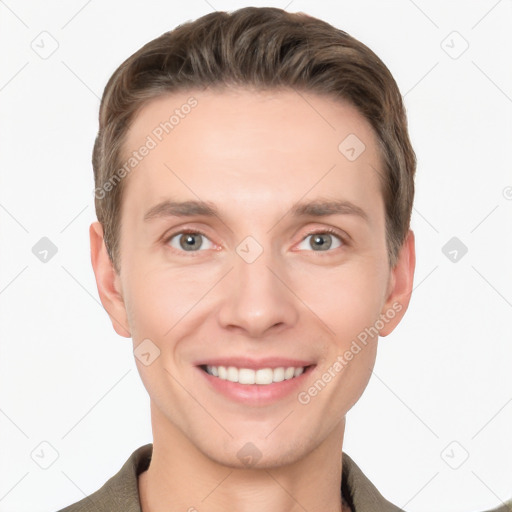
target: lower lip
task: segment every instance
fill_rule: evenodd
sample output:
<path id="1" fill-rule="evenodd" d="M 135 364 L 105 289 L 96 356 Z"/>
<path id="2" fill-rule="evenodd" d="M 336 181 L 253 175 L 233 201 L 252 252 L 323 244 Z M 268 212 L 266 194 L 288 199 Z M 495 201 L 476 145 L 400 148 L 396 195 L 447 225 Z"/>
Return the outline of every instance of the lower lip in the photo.
<path id="1" fill-rule="evenodd" d="M 300 376 L 280 382 L 263 385 L 254 384 L 252 385 L 246 385 L 225 380 L 219 378 L 211 375 L 199 367 L 196 367 L 214 390 L 235 401 L 247 404 L 256 405 L 266 405 L 284 398 L 291 394 L 299 388 L 304 385 L 305 380 L 309 375 L 314 366 L 309 366 Z"/>

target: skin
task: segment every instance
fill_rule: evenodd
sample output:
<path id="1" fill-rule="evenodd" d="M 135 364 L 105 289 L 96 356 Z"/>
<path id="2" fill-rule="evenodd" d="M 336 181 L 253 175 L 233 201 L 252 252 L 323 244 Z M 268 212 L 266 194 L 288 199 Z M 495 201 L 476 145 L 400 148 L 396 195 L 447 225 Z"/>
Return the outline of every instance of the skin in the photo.
<path id="1" fill-rule="evenodd" d="M 115 273 L 104 246 L 102 227 L 97 221 L 90 226 L 91 257 L 100 297 L 118 335 L 132 337 L 134 348 L 147 338 L 159 348 L 160 354 L 148 367 L 136 359 L 138 370 L 150 397 L 154 452 L 149 469 L 138 477 L 143 511 L 184 510 L 214 511 L 340 511 L 341 466 L 345 416 L 367 387 L 376 356 L 378 337 L 370 338 L 364 348 L 307 404 L 299 403 L 296 392 L 269 404 L 237 403 L 213 390 L 195 365 L 199 360 L 221 356 L 290 357 L 314 362 L 314 367 L 298 391 L 308 390 L 350 346 L 357 336 L 395 306 L 395 315 L 378 331 L 381 337 L 392 332 L 405 313 L 412 289 L 415 260 L 414 237 L 410 230 L 394 268 L 389 267 L 385 235 L 385 214 L 378 173 L 383 171 L 371 125 L 350 104 L 292 90 L 257 92 L 244 89 L 173 92 L 148 102 L 135 118 L 124 144 L 127 154 L 141 146 L 154 128 L 193 95 L 199 104 L 153 149 L 127 178 L 121 214 L 121 273 Z M 145 211 L 170 196 L 177 201 L 196 200 L 212 201 L 220 211 L 220 217 L 166 217 L 143 222 Z M 288 213 L 295 202 L 322 198 L 348 200 L 367 212 L 367 220 L 352 214 L 294 218 Z M 355 161 L 349 161 L 337 147 L 352 132 L 367 146 Z M 253 263 L 247 263 L 235 250 L 248 235 L 254 238 L 264 251 Z M 200 230 L 195 251 L 180 249 L 180 229 Z M 260 457 L 255 466 L 247 467 L 236 453 L 249 442 L 256 447 Z M 326 250 L 318 247 L 310 233 L 330 228 L 338 232 L 320 239 L 333 244 Z"/>

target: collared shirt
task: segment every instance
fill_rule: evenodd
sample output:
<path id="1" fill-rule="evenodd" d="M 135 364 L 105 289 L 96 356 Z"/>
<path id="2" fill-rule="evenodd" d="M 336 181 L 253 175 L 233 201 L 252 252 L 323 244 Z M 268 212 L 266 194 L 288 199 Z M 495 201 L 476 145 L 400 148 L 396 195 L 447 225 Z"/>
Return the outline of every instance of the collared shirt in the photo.
<path id="1" fill-rule="evenodd" d="M 63 509 L 58 512 L 141 512 L 140 500 L 138 486 L 138 475 L 147 469 L 151 460 L 153 445 L 147 444 L 135 450 L 116 475 L 112 477 L 98 490 L 82 500 Z M 353 512 L 403 512 L 401 508 L 396 507 L 384 498 L 356 464 L 347 454 L 343 452 L 342 459 L 342 472 L 341 493 L 351 507 Z"/>

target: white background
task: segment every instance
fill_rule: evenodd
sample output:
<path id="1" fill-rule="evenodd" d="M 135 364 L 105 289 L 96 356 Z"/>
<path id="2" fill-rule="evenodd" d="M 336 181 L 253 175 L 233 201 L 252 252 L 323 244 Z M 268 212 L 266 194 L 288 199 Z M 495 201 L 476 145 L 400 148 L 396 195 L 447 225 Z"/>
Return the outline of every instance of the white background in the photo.
<path id="1" fill-rule="evenodd" d="M 0 356 L 0 512 L 54 511 L 95 491 L 118 470 L 135 448 L 151 441 L 148 396 L 138 377 L 129 339 L 118 337 L 99 301 L 89 256 L 88 226 L 95 220 L 91 152 L 97 128 L 97 114 L 103 87 L 115 68 L 141 45 L 184 22 L 215 10 L 231 10 L 247 5 L 269 5 L 318 16 L 363 41 L 379 55 L 393 73 L 405 98 L 412 141 L 418 157 L 417 192 L 412 223 L 417 243 L 416 287 L 405 319 L 391 336 L 381 339 L 375 372 L 364 395 L 348 414 L 344 448 L 387 499 L 411 512 L 475 511 L 490 508 L 512 497 L 512 340 L 510 322 L 512 315 L 512 4 L 510 0 L 454 1 L 318 1 L 284 0 L 265 3 L 215 0 L 123 2 L 119 0 L 26 1 L 0 0 L 1 45 L 0 106 L 1 173 L 0 202 L 1 249 L 0 264 L 1 351 Z M 30 455 L 45 440 L 59 455 L 49 469 L 42 469 Z M 468 253 L 454 264 L 441 250 L 454 235 L 468 247 Z M 59 250 L 47 263 L 40 262 L 31 249 L 45 235 Z M 33 48 L 48 49 L 59 47 L 44 59 Z M 42 445 L 49 458 L 52 450 Z"/>

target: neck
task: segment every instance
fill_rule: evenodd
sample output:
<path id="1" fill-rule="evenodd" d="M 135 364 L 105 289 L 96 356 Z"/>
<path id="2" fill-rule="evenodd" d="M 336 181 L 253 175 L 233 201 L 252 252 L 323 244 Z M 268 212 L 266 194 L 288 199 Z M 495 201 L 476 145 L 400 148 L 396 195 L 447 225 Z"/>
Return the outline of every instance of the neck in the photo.
<path id="1" fill-rule="evenodd" d="M 151 404 L 153 432 L 153 453 L 149 469 L 139 476 L 139 489 L 142 512 L 182 511 L 195 512 L 223 512 L 228 509 L 243 512 L 264 511 L 273 512 L 341 512 L 350 511 L 346 504 L 342 505 L 341 495 L 342 461 L 342 449 L 345 419 L 340 422 L 336 429 L 313 450 L 300 459 L 283 465 L 276 464 L 266 468 L 234 468 L 219 464 L 200 451 L 173 425 Z"/>

